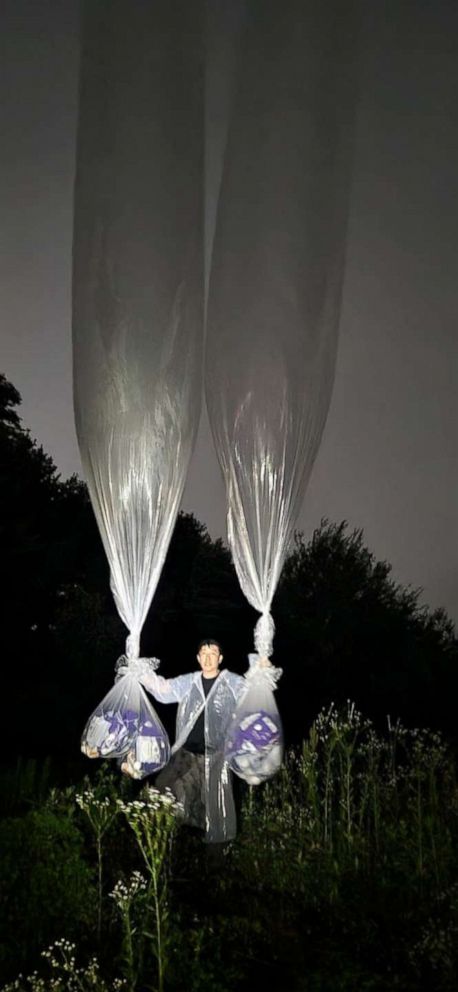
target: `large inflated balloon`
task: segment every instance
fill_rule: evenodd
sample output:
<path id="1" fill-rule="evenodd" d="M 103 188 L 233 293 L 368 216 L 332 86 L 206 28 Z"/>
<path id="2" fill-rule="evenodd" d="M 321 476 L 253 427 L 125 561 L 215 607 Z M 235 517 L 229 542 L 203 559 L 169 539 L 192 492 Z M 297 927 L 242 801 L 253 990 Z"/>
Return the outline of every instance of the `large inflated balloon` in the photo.
<path id="1" fill-rule="evenodd" d="M 85 476 L 111 571 L 111 585 L 118 610 L 129 632 L 127 658 L 138 657 L 140 634 L 162 567 L 178 511 L 200 415 L 203 301 L 202 250 L 203 95 L 202 36 L 202 3 L 192 0 L 159 0 L 153 3 L 131 3 L 126 0 L 89 0 L 84 13 L 75 198 L 73 309 L 74 400 L 77 434 Z"/>
<path id="2" fill-rule="evenodd" d="M 206 361 L 206 397 L 211 427 L 226 486 L 228 537 L 241 587 L 250 603 L 262 614 L 255 632 L 255 647 L 262 656 L 271 654 L 274 627 L 270 607 L 324 427 L 333 386 L 344 257 L 349 183 L 349 150 L 352 128 L 353 86 L 353 22 L 349 4 L 337 2 L 257 0 L 249 6 L 248 29 L 239 62 L 238 92 L 229 129 L 217 217 L 209 291 Z"/>

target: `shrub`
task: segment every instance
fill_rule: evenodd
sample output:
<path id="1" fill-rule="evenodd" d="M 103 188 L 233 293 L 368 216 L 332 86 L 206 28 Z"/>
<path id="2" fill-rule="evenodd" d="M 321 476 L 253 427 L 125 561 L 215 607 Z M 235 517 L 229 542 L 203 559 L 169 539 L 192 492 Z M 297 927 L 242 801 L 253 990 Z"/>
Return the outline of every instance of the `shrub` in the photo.
<path id="1" fill-rule="evenodd" d="M 23 968 L 34 962 L 41 948 L 65 934 L 70 938 L 77 936 L 79 943 L 94 925 L 96 910 L 96 897 L 93 868 L 88 865 L 83 854 L 83 839 L 77 827 L 64 811 L 57 812 L 46 807 L 31 812 L 20 818 L 9 818 L 0 822 L 0 847 L 2 854 L 0 869 L 0 968 L 3 978 L 9 978 L 19 967 Z"/>

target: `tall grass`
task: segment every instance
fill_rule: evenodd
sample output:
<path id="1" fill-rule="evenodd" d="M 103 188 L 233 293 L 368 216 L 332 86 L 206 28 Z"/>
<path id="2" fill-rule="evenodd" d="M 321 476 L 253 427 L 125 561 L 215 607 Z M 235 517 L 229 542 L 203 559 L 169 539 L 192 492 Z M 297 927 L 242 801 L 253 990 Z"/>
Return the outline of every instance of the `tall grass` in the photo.
<path id="1" fill-rule="evenodd" d="M 454 754 L 438 732 L 388 723 L 382 736 L 349 700 L 342 709 L 332 704 L 318 714 L 302 747 L 290 750 L 278 775 L 263 787 L 247 789 L 238 838 L 227 848 L 217 870 L 209 869 L 200 840 L 177 826 L 174 800 L 147 788 L 136 798 L 119 799 L 117 775 L 103 775 L 77 795 L 75 788 L 52 792 L 48 800 L 56 815 L 75 817 L 75 824 L 90 823 L 96 845 L 86 836 L 89 860 L 95 861 L 99 931 L 104 939 L 102 968 L 123 976 L 115 986 L 133 992 L 149 988 L 187 992 L 241 992 L 262 980 L 262 972 L 278 985 L 299 992 L 334 989 L 416 989 L 423 984 L 448 992 L 458 986 L 458 787 Z M 105 992 L 105 979 L 99 976 L 91 986 L 94 963 L 74 987 Z M 4 988 L 32 992 L 43 989 L 37 977 Z M 111 880 L 118 879 L 110 896 L 102 875 L 102 863 Z M 66 962 L 62 982 L 58 989 L 72 989 Z M 110 906 L 116 909 L 121 929 L 110 926 Z M 364 973 L 357 970 L 361 947 L 365 952 Z M 97 948 L 96 933 L 85 945 Z M 333 921 L 343 925 L 337 939 Z M 360 945 L 356 957 L 352 943 L 356 939 Z"/>
<path id="2" fill-rule="evenodd" d="M 377 734 L 371 721 L 367 719 L 348 701 L 346 711 L 340 712 L 333 703 L 318 715 L 301 750 L 290 751 L 278 776 L 260 790 L 251 789 L 243 811 L 243 834 L 240 839 L 238 859 L 245 862 L 244 871 L 250 872 L 250 853 L 256 849 L 256 873 L 260 872 L 265 883 L 312 897 L 318 888 L 320 901 L 325 894 L 331 903 L 338 896 L 342 883 L 354 872 L 367 878 L 404 880 L 411 891 L 421 890 L 426 882 L 439 892 L 449 877 L 456 850 L 456 837 L 453 826 L 458 800 L 456 773 L 451 754 L 440 734 L 429 730 L 407 729 L 398 722 L 393 727 L 389 719 L 385 738 Z"/>

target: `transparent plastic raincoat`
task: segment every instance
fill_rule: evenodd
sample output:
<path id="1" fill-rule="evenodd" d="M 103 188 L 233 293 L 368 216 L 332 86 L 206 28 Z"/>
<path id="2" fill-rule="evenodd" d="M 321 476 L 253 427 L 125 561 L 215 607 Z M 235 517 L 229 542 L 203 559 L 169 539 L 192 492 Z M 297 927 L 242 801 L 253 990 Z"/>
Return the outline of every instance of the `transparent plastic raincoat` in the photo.
<path id="1" fill-rule="evenodd" d="M 178 703 L 176 726 L 176 739 L 172 749 L 172 754 L 182 747 L 201 712 L 205 709 L 205 841 L 211 843 L 229 841 L 236 836 L 236 816 L 230 770 L 224 755 L 224 747 L 229 726 L 234 715 L 237 702 L 248 687 L 251 672 L 263 672 L 258 666 L 258 654 L 249 655 L 250 667 L 246 676 L 241 676 L 225 669 L 221 670 L 206 699 L 203 690 L 200 670 L 173 678 L 167 679 L 157 674 L 156 670 L 159 664 L 158 659 L 139 659 L 129 663 L 129 667 L 147 691 L 161 703 Z"/>

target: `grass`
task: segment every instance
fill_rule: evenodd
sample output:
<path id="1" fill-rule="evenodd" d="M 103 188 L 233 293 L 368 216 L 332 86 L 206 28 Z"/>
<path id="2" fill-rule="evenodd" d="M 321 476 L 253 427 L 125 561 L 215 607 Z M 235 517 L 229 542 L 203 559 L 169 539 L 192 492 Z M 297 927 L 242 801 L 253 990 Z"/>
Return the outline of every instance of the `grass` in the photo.
<path id="1" fill-rule="evenodd" d="M 77 832 L 74 874 L 80 871 L 87 889 L 88 921 L 81 912 L 80 941 L 62 964 L 62 945 L 55 951 L 55 940 L 65 940 L 71 926 L 72 900 L 58 895 L 59 873 L 56 869 L 52 883 L 62 905 L 60 933 L 51 928 L 42 966 L 52 969 L 47 980 L 40 970 L 28 979 L 14 979 L 18 971 L 39 963 L 39 949 L 32 944 L 33 927 L 15 934 L 15 959 L 7 958 L 11 940 L 6 921 L 2 942 L 6 982 L 2 992 L 26 992 L 120 988 L 133 992 L 221 992 L 288 988 L 289 992 L 419 992 L 451 992 L 458 987 L 458 792 L 455 756 L 439 732 L 389 724 L 383 737 L 350 702 L 340 710 L 333 704 L 318 714 L 302 747 L 288 751 L 281 772 L 265 786 L 245 788 L 238 838 L 215 857 L 192 831 L 177 826 L 173 804 L 144 789 L 140 792 L 106 766 L 82 787 L 37 792 L 34 816 L 58 815 Z M 3 821 L 12 835 L 25 811 Z M 6 905 L 15 886 L 5 877 Z M 74 958 L 84 953 L 88 965 L 76 965 Z M 24 914 L 28 906 L 24 887 Z"/>

